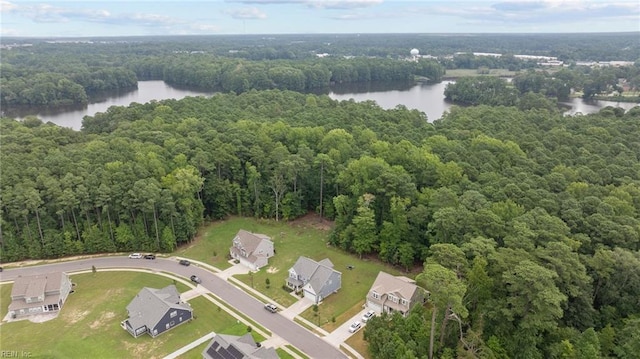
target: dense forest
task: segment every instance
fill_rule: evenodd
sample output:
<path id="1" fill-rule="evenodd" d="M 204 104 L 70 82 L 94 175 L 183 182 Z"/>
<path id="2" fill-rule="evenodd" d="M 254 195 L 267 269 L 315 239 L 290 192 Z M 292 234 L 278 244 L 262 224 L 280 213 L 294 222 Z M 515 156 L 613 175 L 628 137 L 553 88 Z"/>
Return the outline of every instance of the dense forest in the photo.
<path id="1" fill-rule="evenodd" d="M 275 89 L 301 91 L 324 89 L 336 83 L 361 83 L 387 81 L 412 81 L 416 78 L 439 83 L 447 69 L 505 69 L 519 71 L 539 67 L 536 60 L 519 59 L 513 55 L 520 54 L 556 57 L 568 65 L 575 65 L 576 61 L 637 61 L 640 57 L 640 46 L 637 41 L 637 33 L 621 33 L 614 36 L 610 34 L 427 35 L 423 34 L 369 35 L 307 35 L 174 37 L 151 38 L 143 37 L 81 39 L 60 41 L 55 40 L 6 38 L 0 65 L 0 78 L 3 90 L 0 94 L 0 103 L 5 108 L 32 106 L 57 107 L 69 105 L 82 105 L 108 91 L 135 89 L 138 80 L 163 80 L 171 85 L 196 87 L 205 90 L 240 93 L 253 89 L 260 90 Z M 610 82 L 622 77 L 637 89 L 640 85 L 638 71 L 618 75 L 619 70 L 597 69 L 594 75 L 589 67 L 573 68 L 563 77 L 570 79 L 572 88 L 584 90 L 586 99 L 601 94 L 617 84 Z M 412 47 L 431 57 L 409 61 Z M 502 57 L 474 56 L 473 52 L 501 53 Z"/>
<path id="2" fill-rule="evenodd" d="M 335 222 L 328 243 L 356 256 L 374 258 L 406 271 L 420 269 L 416 281 L 431 292 L 428 304 L 407 316 L 375 316 L 363 330 L 372 358 L 638 358 L 640 347 L 640 105 L 627 111 L 609 106 L 592 115 L 563 116 L 556 106 L 578 88 L 585 99 L 640 88 L 640 51 L 635 34 L 562 35 L 405 36 L 291 35 L 276 39 L 249 36 L 189 37 L 180 40 L 139 38 L 58 44 L 43 41 L 3 51 L 1 67 L 2 105 L 86 103 L 96 92 L 134 87 L 139 79 L 161 79 L 171 83 L 221 89 L 215 96 L 135 103 L 84 118 L 81 132 L 63 128 L 30 116 L 21 121 L 0 117 L 0 262 L 121 251 L 169 252 L 191 240 L 203 222 L 235 215 L 286 221 L 314 212 Z M 373 102 L 335 101 L 327 96 L 299 92 L 335 82 L 354 83 L 424 77 L 437 82 L 447 69 L 515 66 L 520 71 L 509 84 L 500 78 L 481 76 L 460 79 L 446 89 L 446 97 L 467 107 L 454 106 L 440 119 L 429 124 L 424 113 L 401 106 L 386 111 Z M 563 60 L 636 60 L 635 66 L 598 68 L 576 67 L 544 72 L 510 56 L 495 59 L 466 55 L 445 60 L 406 61 L 407 49 L 414 47 L 437 55 L 463 51 L 481 51 L 556 56 Z M 316 57 L 327 51 L 338 56 Z"/>
<path id="3" fill-rule="evenodd" d="M 633 357 L 640 338 L 640 158 L 640 107 L 625 112 L 607 108 L 595 115 L 567 117 L 546 109 L 520 110 L 514 107 L 455 107 L 442 119 L 429 124 L 422 113 L 401 107 L 385 111 L 374 103 L 338 102 L 324 96 L 272 90 L 136 104 L 86 118 L 80 133 L 31 118 L 21 123 L 4 117 L 1 122 L 2 150 L 2 261 L 128 250 L 168 251 L 190 240 L 203 219 L 239 215 L 289 220 L 313 210 L 336 221 L 329 243 L 358 255 L 374 255 L 391 264 L 407 268 L 425 262 L 424 273 L 417 278 L 431 293 L 433 306 L 430 313 L 417 311 L 411 317 L 372 322 L 365 331 L 375 358 L 425 356 L 430 333 L 436 332 L 433 351 L 446 356 L 519 357 Z"/>

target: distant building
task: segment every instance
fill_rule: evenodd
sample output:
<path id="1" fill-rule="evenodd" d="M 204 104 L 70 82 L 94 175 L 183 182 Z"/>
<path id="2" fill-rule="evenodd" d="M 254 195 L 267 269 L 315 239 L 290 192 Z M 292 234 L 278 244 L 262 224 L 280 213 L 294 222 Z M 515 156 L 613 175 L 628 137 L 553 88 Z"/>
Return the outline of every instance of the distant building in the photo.
<path id="1" fill-rule="evenodd" d="M 166 331 L 189 321 L 193 318 L 193 311 L 189 304 L 182 301 L 175 285 L 170 285 L 161 289 L 157 289 L 145 287 L 140 291 L 127 307 L 129 317 L 121 323 L 121 326 L 136 338 L 142 335 L 147 334 L 154 338 Z"/>
<path id="2" fill-rule="evenodd" d="M 45 313 L 56 313 L 60 311 L 71 290 L 72 284 L 67 274 L 62 272 L 56 272 L 47 274 L 28 276 L 22 276 L 15 279 L 11 294 L 11 302 L 8 309 L 11 317 L 16 318 Z"/>
<path id="3" fill-rule="evenodd" d="M 263 347 L 254 340 L 249 332 L 241 337 L 230 335 L 217 334 L 202 352 L 203 359 L 278 359 L 279 357 L 275 349 Z"/>

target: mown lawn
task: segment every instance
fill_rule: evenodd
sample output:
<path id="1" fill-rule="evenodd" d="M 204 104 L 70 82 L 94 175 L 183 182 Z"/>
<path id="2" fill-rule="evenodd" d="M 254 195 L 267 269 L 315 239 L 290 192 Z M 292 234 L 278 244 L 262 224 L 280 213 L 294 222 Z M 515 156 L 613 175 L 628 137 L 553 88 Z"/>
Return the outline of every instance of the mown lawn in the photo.
<path id="1" fill-rule="evenodd" d="M 306 256 L 317 261 L 328 258 L 333 262 L 334 268 L 342 273 L 342 288 L 336 293 L 328 297 L 319 307 L 318 316 L 310 308 L 302 314 L 304 318 L 316 324 L 320 323 L 325 330 L 331 331 L 361 310 L 366 295 L 380 270 L 396 275 L 401 274 L 398 270 L 375 260 L 363 259 L 328 245 L 328 230 L 317 228 L 314 218 L 292 223 L 256 220 L 245 218 L 233 218 L 213 224 L 207 229 L 206 234 L 195 246 L 207 246 L 206 248 L 228 248 L 232 239 L 240 228 L 256 233 L 264 233 L 272 238 L 277 254 L 269 260 L 269 265 L 256 273 L 236 276 L 234 277 L 271 298 L 282 307 L 288 307 L 297 300 L 282 288 L 288 275 L 288 270 L 300 256 Z M 197 248 L 192 248 L 193 253 L 198 253 Z M 354 266 L 350 271 L 346 266 Z M 267 287 L 266 278 L 271 283 Z"/>
<path id="2" fill-rule="evenodd" d="M 0 351 L 9 350 L 28 351 L 35 357 L 60 358 L 121 358 L 130 357 L 161 358 L 211 331 L 225 333 L 246 332 L 246 325 L 237 324 L 235 319 L 203 297 L 198 297 L 189 301 L 194 310 L 195 319 L 171 330 L 154 339 L 146 335 L 136 339 L 120 327 L 120 322 L 127 317 L 126 306 L 143 286 L 160 288 L 173 283 L 172 279 L 147 273 L 131 272 L 99 272 L 94 273 L 72 275 L 72 282 L 76 283 L 75 293 L 71 294 L 59 316 L 53 320 L 42 323 L 33 323 L 27 320 L 10 323 L 3 323 L 0 327 Z M 0 287 L 0 297 L 2 301 L 2 313 L 6 314 L 10 298 L 11 284 L 5 284 Z M 183 292 L 188 289 L 185 285 L 177 283 L 178 291 Z"/>
<path id="3" fill-rule="evenodd" d="M 239 229 L 243 229 L 252 232 L 269 234 L 265 232 L 260 232 L 264 225 L 257 220 L 250 218 L 235 217 L 228 220 L 217 221 L 202 227 L 196 238 L 192 243 L 180 247 L 173 253 L 177 256 L 181 256 L 190 258 L 207 263 L 221 269 L 225 269 L 230 267 L 229 261 L 229 251 L 232 241 Z"/>

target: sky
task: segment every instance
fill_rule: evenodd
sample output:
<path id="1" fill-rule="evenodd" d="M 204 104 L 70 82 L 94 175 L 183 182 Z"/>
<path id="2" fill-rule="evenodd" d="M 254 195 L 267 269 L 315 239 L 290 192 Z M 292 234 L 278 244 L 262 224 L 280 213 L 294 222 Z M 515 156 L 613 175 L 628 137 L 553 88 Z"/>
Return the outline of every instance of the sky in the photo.
<path id="1" fill-rule="evenodd" d="M 53 37 L 83 37 L 173 35 L 357 33 L 547 33 L 570 32 L 619 32 L 640 31 L 640 0 L 373 0 L 207 0 L 185 1 L 148 0 L 128 1 L 76 1 L 0 0 L 0 36 Z"/>

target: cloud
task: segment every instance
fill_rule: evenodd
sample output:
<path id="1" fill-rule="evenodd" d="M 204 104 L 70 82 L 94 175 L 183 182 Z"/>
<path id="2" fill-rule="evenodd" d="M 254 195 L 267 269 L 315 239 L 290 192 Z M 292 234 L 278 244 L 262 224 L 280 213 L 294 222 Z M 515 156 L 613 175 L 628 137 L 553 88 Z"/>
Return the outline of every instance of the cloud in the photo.
<path id="1" fill-rule="evenodd" d="M 210 24 L 194 24 L 190 26 L 190 29 L 197 32 L 218 32 L 222 29 L 219 26 Z"/>
<path id="2" fill-rule="evenodd" d="M 305 5 L 308 7 L 320 9 L 349 9 L 362 8 L 374 6 L 382 3 L 384 0 L 227 0 L 227 2 L 231 2 L 255 5 L 279 5 L 288 4 L 286 5 L 295 4 Z"/>
<path id="3" fill-rule="evenodd" d="M 329 18 L 334 20 L 349 21 L 371 20 L 390 19 L 394 19 L 411 16 L 410 14 L 401 12 L 395 12 L 373 13 L 364 13 L 352 12 L 350 13 L 342 14 L 338 14 L 334 16 L 330 16 Z"/>
<path id="4" fill-rule="evenodd" d="M 415 7 L 414 12 L 426 15 L 440 15 L 460 18 L 475 23 L 496 23 L 511 24 L 515 23 L 542 24 L 561 24 L 582 22 L 596 20 L 608 20 L 615 21 L 615 19 L 626 20 L 633 18 L 640 20 L 640 8 L 635 0 L 631 1 L 621 1 L 599 2 L 591 0 L 512 0 L 497 2 L 463 2 L 451 3 L 438 2 Z"/>
<path id="5" fill-rule="evenodd" d="M 267 15 L 259 10 L 258 8 L 254 7 L 243 7 L 245 8 L 230 9 L 223 11 L 225 14 L 229 15 L 235 19 L 248 20 L 262 19 L 266 19 Z"/>
<path id="6" fill-rule="evenodd" d="M 48 4 L 26 5 L 17 5 L 1 0 L 2 1 L 2 11 L 10 11 L 21 15 L 38 23 L 65 23 L 75 21 L 97 23 L 137 25 L 146 26 L 167 26 L 177 24 L 183 22 L 168 16 L 147 13 L 124 13 L 114 14 L 104 9 L 69 8 L 54 6 Z"/>
<path id="7" fill-rule="evenodd" d="M 503 11 L 512 11 L 516 12 L 521 11 L 529 11 L 536 10 L 546 7 L 543 3 L 539 1 L 528 1 L 524 2 L 520 1 L 521 2 L 515 1 L 510 1 L 506 2 L 497 3 L 490 6 L 496 10 Z"/>
<path id="8" fill-rule="evenodd" d="M 364 8 L 373 6 L 381 4 L 384 0 L 308 0 L 307 5 L 314 8 L 335 9 L 347 9 Z"/>
<path id="9" fill-rule="evenodd" d="M 0 0 L 0 13 L 6 13 L 11 12 L 18 8 L 18 6 L 8 1 L 2 0 Z"/>

